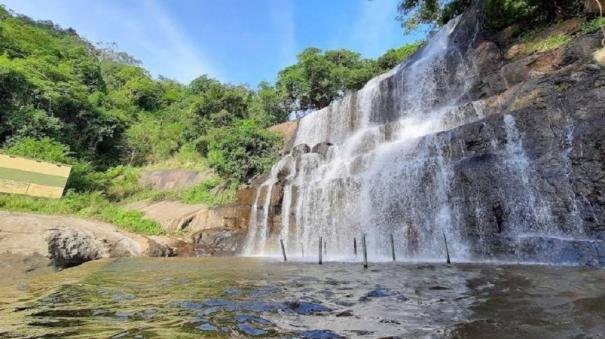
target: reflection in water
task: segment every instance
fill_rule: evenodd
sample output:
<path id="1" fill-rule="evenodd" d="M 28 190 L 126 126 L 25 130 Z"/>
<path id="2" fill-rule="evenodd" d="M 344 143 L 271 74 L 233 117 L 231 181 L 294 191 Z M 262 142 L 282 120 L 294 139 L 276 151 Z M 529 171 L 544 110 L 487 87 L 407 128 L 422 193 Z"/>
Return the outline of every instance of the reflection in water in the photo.
<path id="1" fill-rule="evenodd" d="M 16 282 L 0 282 L 2 289 L 0 293 L 0 336 L 15 337 L 31 336 L 86 337 L 127 337 L 272 336 L 302 338 L 372 337 L 404 336 L 457 337 L 566 337 L 605 334 L 605 271 L 566 267 L 415 264 L 384 263 L 371 265 L 366 271 L 357 263 L 327 263 L 321 266 L 308 263 L 287 263 L 247 258 L 176 258 L 172 259 L 136 258 L 91 263 L 59 273 L 46 274 Z"/>

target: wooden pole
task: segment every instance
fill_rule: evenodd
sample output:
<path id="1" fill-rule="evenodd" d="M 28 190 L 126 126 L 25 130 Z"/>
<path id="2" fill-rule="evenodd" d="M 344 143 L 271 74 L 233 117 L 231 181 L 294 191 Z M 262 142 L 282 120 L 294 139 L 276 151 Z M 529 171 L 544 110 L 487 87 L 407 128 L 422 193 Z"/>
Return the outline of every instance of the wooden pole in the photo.
<path id="1" fill-rule="evenodd" d="M 357 256 L 357 246 L 356 239 L 355 237 L 353 243 L 354 251 L 354 255 Z"/>
<path id="2" fill-rule="evenodd" d="M 280 239 L 280 241 L 284 262 L 287 262 L 287 258 L 284 244 L 283 239 Z"/>
<path id="3" fill-rule="evenodd" d="M 301 244 L 301 252 L 303 258 L 304 256 L 304 244 Z"/>
<path id="4" fill-rule="evenodd" d="M 447 240 L 447 239 L 444 232 L 443 234 L 445 247 L 446 253 L 446 262 L 447 264 L 451 264 L 450 256 L 449 251 Z"/>
<path id="5" fill-rule="evenodd" d="M 394 239 L 393 234 L 391 234 L 390 237 L 392 253 L 392 259 L 394 263 L 396 260 L 395 250 Z"/>
<path id="6" fill-rule="evenodd" d="M 327 241 L 324 241 L 324 254 L 327 258 Z"/>
<path id="7" fill-rule="evenodd" d="M 322 265 L 322 256 L 323 252 L 322 249 L 323 241 L 322 237 L 319 237 L 319 265 Z"/>
<path id="8" fill-rule="evenodd" d="M 363 235 L 362 242 L 363 248 L 364 264 L 364 268 L 368 268 L 367 253 L 366 235 L 364 233 Z"/>

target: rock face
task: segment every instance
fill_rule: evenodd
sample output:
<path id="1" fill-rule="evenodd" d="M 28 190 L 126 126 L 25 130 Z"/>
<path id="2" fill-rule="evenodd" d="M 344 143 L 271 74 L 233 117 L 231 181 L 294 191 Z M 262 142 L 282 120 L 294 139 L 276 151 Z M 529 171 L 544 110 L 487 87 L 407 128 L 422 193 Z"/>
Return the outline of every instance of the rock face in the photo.
<path id="1" fill-rule="evenodd" d="M 200 231 L 193 234 L 193 254 L 196 256 L 216 256 L 235 255 L 240 251 L 247 232 L 243 229 L 225 228 L 212 228 Z"/>
<path id="2" fill-rule="evenodd" d="M 390 234 L 404 240 L 397 249 L 399 258 L 439 260 L 443 258 L 443 236 L 447 237 L 454 258 L 460 260 L 494 260 L 565 263 L 605 266 L 605 69 L 593 61 L 593 55 L 600 47 L 600 33 L 585 35 L 578 33 L 570 43 L 557 49 L 526 56 L 510 52 L 509 37 L 482 31 L 479 11 L 455 20 L 434 36 L 422 50 L 391 72 L 371 80 L 363 89 L 303 118 L 299 123 L 292 152 L 275 165 L 270 176 L 259 187 L 244 251 L 248 254 L 279 253 L 278 240 L 283 237 L 292 253 L 316 249 L 319 236 L 327 240 L 331 252 L 345 256 L 351 251 L 352 238 L 367 233 L 371 257 L 390 257 Z M 569 33 L 578 32 L 578 23 L 565 22 L 554 28 Z M 315 150 L 306 145 L 326 145 Z"/>
<path id="3" fill-rule="evenodd" d="M 184 169 L 168 169 L 164 170 L 143 171 L 140 176 L 140 184 L 158 190 L 181 189 L 191 187 L 210 177 L 210 173 Z"/>
<path id="4" fill-rule="evenodd" d="M 294 140 L 298 126 L 298 121 L 289 121 L 276 125 L 272 126 L 268 129 L 279 134 L 283 138 L 284 144 L 282 152 L 284 154 L 288 154 L 291 150 L 294 145 Z"/>
<path id="5" fill-rule="evenodd" d="M 109 257 L 140 256 L 167 256 L 175 254 L 175 250 L 150 238 L 118 230 L 112 225 L 106 223 L 71 217 L 38 215 L 4 212 L 0 212 L 0 247 L 3 252 L 24 257 L 39 256 L 47 258 L 49 263 L 59 268 L 71 267 L 92 260 Z"/>

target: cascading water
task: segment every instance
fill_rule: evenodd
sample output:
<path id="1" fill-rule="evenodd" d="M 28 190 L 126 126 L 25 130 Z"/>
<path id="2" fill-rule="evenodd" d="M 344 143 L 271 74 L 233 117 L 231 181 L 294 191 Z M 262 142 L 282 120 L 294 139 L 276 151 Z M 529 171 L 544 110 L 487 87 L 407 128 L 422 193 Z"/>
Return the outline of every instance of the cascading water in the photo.
<path id="1" fill-rule="evenodd" d="M 470 100 L 466 94 L 478 78 L 473 64 L 466 55 L 479 29 L 478 25 L 455 19 L 434 35 L 422 49 L 411 58 L 390 72 L 374 78 L 362 89 L 302 118 L 299 123 L 294 145 L 309 145 L 307 149 L 297 146 L 273 167 L 270 177 L 259 187 L 251 215 L 244 255 L 274 255 L 279 253 L 279 238 L 283 239 L 291 257 L 306 253 L 309 257 L 317 255 L 319 236 L 326 240 L 329 259 L 344 260 L 353 256 L 353 238 L 359 243 L 363 233 L 367 235 L 370 260 L 387 260 L 391 257 L 390 236 L 396 239 L 396 257 L 406 260 L 444 260 L 444 237 L 446 237 L 453 257 L 457 260 L 473 260 L 470 241 L 464 230 L 462 193 L 453 191 L 454 164 L 449 154 L 460 148 L 449 132 L 455 128 L 484 118 L 483 102 Z M 510 189 L 503 185 L 495 188 L 504 203 L 497 207 L 509 216 L 508 236 L 559 236 L 563 233 L 551 220 L 549 206 L 534 186 L 532 167 L 523 149 L 522 135 L 517 128 L 513 116 L 502 117 L 502 127 L 506 135 L 505 146 L 499 148 L 497 137 L 490 141 L 501 168 L 511 178 Z M 487 211 L 480 200 L 473 203 L 477 220 Z M 489 248 L 479 256 L 489 257 Z"/>

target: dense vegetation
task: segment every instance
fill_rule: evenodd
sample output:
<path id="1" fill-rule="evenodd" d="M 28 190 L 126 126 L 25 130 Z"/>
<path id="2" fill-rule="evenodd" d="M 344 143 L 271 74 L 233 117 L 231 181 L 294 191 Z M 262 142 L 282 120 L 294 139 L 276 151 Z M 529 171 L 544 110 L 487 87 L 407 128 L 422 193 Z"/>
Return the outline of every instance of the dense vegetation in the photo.
<path id="1" fill-rule="evenodd" d="M 321 50 L 309 47 L 300 53 L 296 63 L 279 72 L 274 85 L 263 81 L 254 89 L 247 86 L 222 83 L 203 75 L 186 85 L 165 78 L 153 79 L 134 57 L 108 48 L 96 47 L 79 37 L 73 29 L 63 29 L 50 22 L 41 22 L 9 13 L 0 5 L 0 145 L 5 153 L 72 165 L 72 171 L 64 198 L 56 201 L 0 194 L 0 208 L 15 210 L 73 214 L 99 218 L 138 232 L 160 233 L 159 225 L 142 218 L 142 214 L 122 209 L 122 203 L 144 199 L 172 199 L 192 203 L 221 204 L 231 200 L 238 185 L 269 169 L 278 156 L 282 141 L 277 135 L 267 130 L 269 126 L 323 107 L 350 91 L 360 89 L 369 79 L 394 67 L 412 54 L 421 46 L 421 42 L 390 50 L 377 59 L 369 59 L 349 50 Z M 566 44 L 569 36 L 554 36 L 539 40 L 531 33 L 536 26 L 580 13 L 581 0 L 486 0 L 487 23 L 495 30 L 515 23 L 530 29 L 522 38 L 528 54 Z M 470 6 L 472 0 L 401 0 L 399 8 L 405 26 L 411 29 L 420 25 L 438 26 Z M 184 167 L 213 173 L 207 180 L 192 188 L 178 191 L 154 191 L 139 184 L 139 172 L 151 168 L 180 168 Z M 594 31 L 603 24 L 602 19 L 587 22 L 585 30 Z"/>
<path id="2" fill-rule="evenodd" d="M 3 152 L 43 160 L 68 164 L 73 167 L 65 197 L 58 201 L 0 195 L 0 208 L 93 216 L 143 233 L 159 233 L 158 225 L 143 219 L 139 213 L 124 210 L 117 204 L 140 199 L 177 199 L 187 202 L 222 203 L 230 200 L 237 185 L 268 169 L 275 160 L 281 146 L 281 138 L 266 129 L 270 125 L 287 120 L 291 112 L 302 112 L 323 107 L 348 91 L 359 89 L 372 77 L 393 67 L 416 50 L 420 44 L 415 44 L 392 50 L 376 60 L 364 59 L 357 53 L 345 50 L 326 51 L 310 48 L 300 53 L 297 63 L 279 73 L 275 87 L 264 81 L 255 89 L 242 85 L 225 84 L 203 75 L 186 85 L 165 78 L 153 79 L 134 57 L 108 48 L 96 47 L 79 37 L 73 29 L 63 29 L 47 21 L 34 21 L 26 17 L 12 14 L 0 6 L 0 143 Z M 155 192 L 138 184 L 139 171 L 148 168 L 186 167 L 212 171 L 215 175 L 198 186 L 185 191 Z"/>
<path id="3" fill-rule="evenodd" d="M 548 23 L 558 19 L 562 19 L 580 15 L 584 5 L 584 0 L 485 0 L 487 24 L 494 29 L 500 29 L 513 24 L 522 24 L 528 27 Z M 434 25 L 442 25 L 471 6 L 474 1 L 470 0 L 401 0 L 399 4 L 400 19 L 406 29 L 411 30 L 423 24 Z"/>

